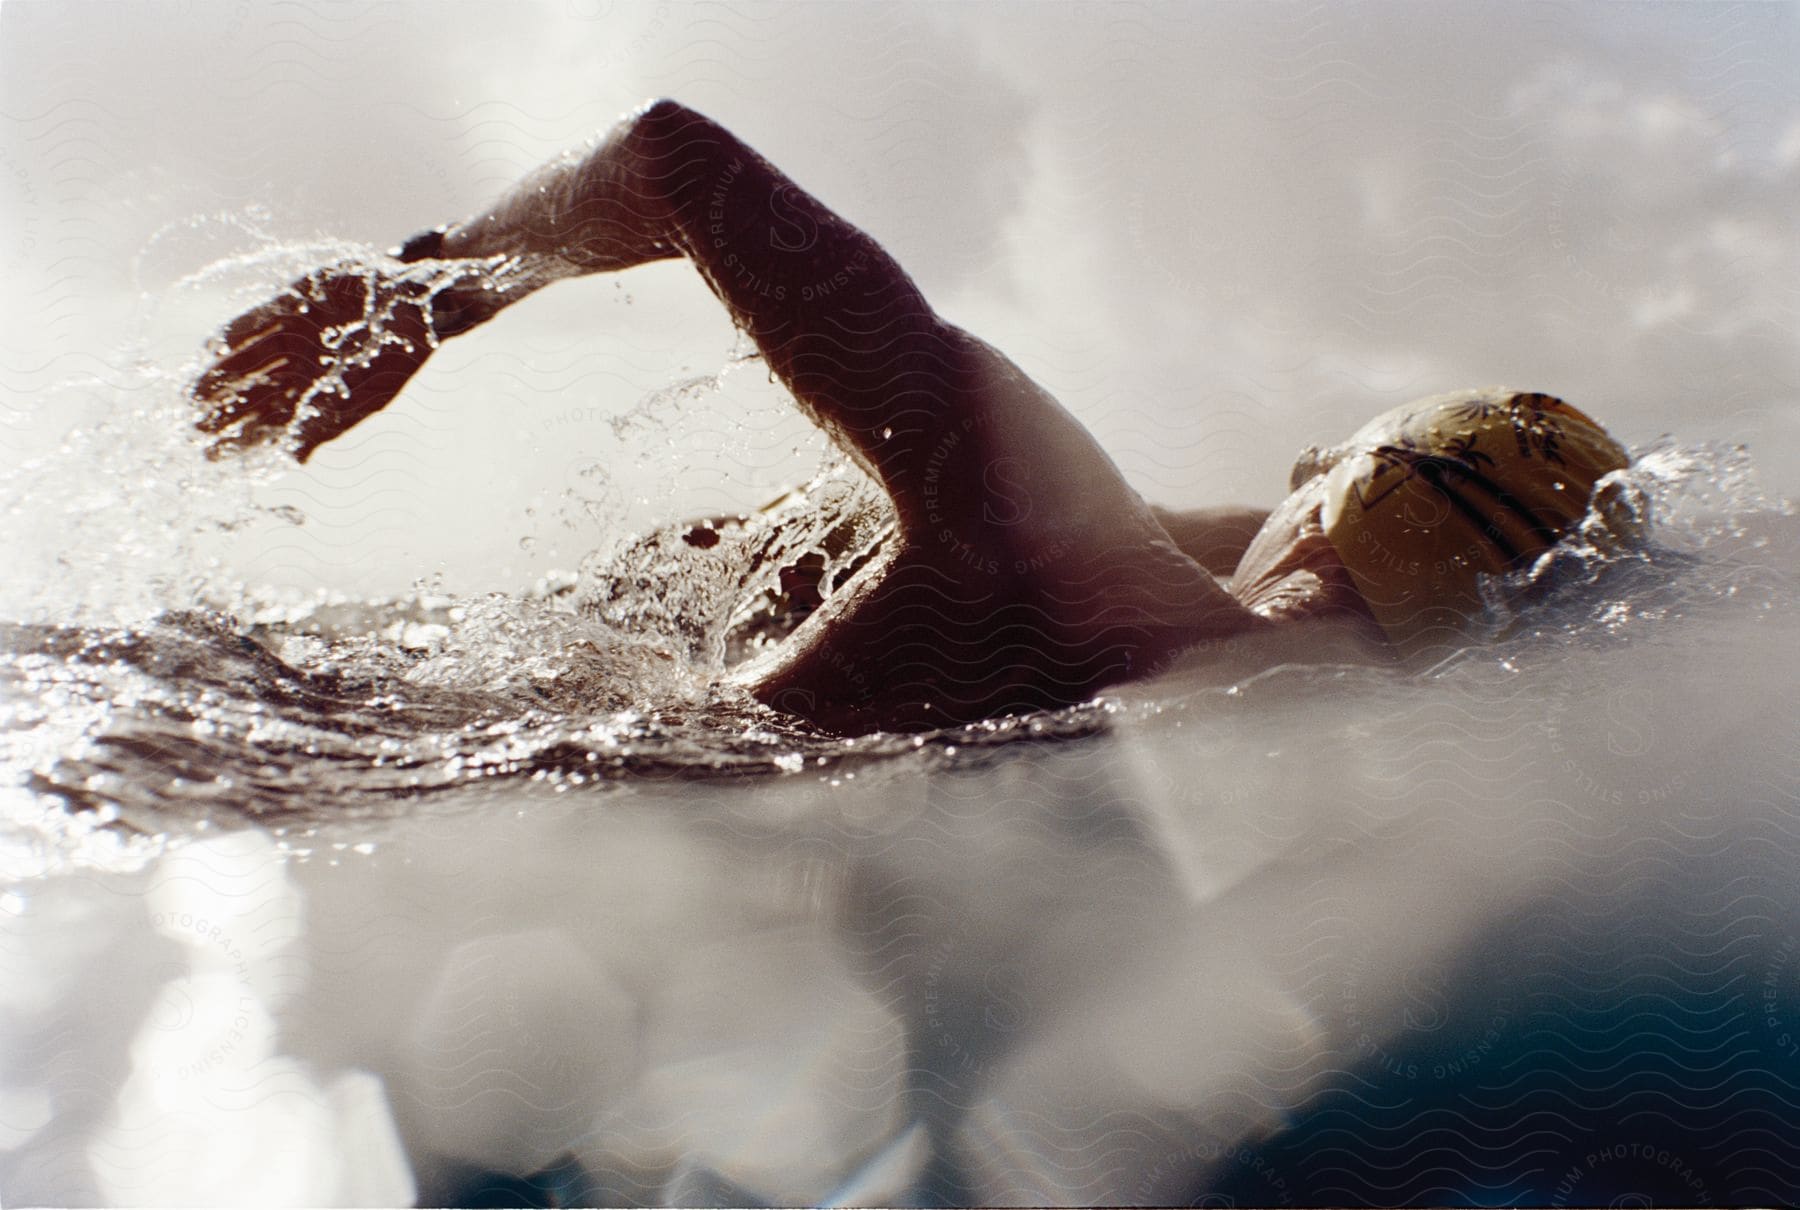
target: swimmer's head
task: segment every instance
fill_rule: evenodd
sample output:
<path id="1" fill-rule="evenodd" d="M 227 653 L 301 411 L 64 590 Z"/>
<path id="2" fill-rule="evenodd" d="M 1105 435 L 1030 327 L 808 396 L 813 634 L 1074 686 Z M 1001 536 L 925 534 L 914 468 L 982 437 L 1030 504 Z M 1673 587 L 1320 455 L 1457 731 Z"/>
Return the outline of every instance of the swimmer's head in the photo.
<path id="1" fill-rule="evenodd" d="M 1304 451 L 1294 470 L 1294 486 L 1323 475 L 1321 526 L 1374 618 L 1393 642 L 1406 649 L 1450 636 L 1463 621 L 1480 610 L 1478 577 L 1519 567 L 1549 548 L 1586 516 L 1598 480 L 1630 463 L 1625 449 L 1583 412 L 1549 395 L 1489 389 L 1433 397 L 1384 413 L 1336 448 Z"/>

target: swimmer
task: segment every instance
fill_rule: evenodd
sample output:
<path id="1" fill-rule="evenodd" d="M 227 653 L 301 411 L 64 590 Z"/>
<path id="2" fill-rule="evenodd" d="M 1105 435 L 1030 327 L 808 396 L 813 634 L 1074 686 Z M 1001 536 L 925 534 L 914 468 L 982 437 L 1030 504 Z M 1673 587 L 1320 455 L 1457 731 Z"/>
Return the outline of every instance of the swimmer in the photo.
<path id="1" fill-rule="evenodd" d="M 482 215 L 412 237 L 385 264 L 325 266 L 227 326 L 194 390 L 212 454 L 278 440 L 300 460 L 390 402 L 440 342 L 474 329 L 529 293 L 560 280 L 679 257 L 690 260 L 807 416 L 886 491 L 896 512 L 896 536 L 773 648 L 732 672 L 759 701 L 834 734 L 925 729 L 1081 702 L 1109 686 L 1157 672 L 1190 648 L 1268 650 L 1268 636 L 1347 634 L 1381 649 L 1405 651 L 1442 639 L 1478 608 L 1477 576 L 1513 567 L 1547 548 L 1585 515 L 1597 481 L 1627 464 L 1626 452 L 1587 416 L 1551 396 L 1492 389 L 1438 397 L 1379 417 L 1343 446 L 1303 454 L 1284 503 L 1268 514 L 1240 508 L 1177 514 L 1147 506 L 1080 422 L 996 349 L 938 316 L 909 277 L 875 241 L 826 208 L 717 123 L 665 99 L 623 120 L 595 146 L 543 166 Z"/>

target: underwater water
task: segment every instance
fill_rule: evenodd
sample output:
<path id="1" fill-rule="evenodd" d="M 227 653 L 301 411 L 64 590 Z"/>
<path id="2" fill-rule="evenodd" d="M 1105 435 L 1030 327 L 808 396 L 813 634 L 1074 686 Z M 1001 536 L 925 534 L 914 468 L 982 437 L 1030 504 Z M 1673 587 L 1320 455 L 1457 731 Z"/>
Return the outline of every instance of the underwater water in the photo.
<path id="1" fill-rule="evenodd" d="M 117 441 L 102 427 L 88 445 L 13 471 L 2 502 L 17 527 L 51 510 L 94 540 L 79 553 L 44 543 L 9 584 L 0 647 L 0 1194 L 11 1204 L 340 1204 L 1781 1203 L 1800 1195 L 1790 1122 L 1800 1095 L 1799 517 L 1760 492 L 1743 450 L 1661 441 L 1626 476 L 1655 516 L 1647 545 L 1606 555 L 1575 538 L 1493 593 L 1486 634 L 1430 668 L 1318 664 L 1223 670 L 1207 656 L 1070 710 L 927 735 L 823 739 L 715 686 L 719 670 L 780 634 L 778 566 L 810 550 L 827 584 L 882 540 L 886 513 L 867 485 L 829 468 L 811 485 L 809 511 L 619 539 L 573 574 L 527 593 L 330 600 L 220 580 L 198 540 L 255 512 L 248 492 L 196 470 L 188 440 Z"/>

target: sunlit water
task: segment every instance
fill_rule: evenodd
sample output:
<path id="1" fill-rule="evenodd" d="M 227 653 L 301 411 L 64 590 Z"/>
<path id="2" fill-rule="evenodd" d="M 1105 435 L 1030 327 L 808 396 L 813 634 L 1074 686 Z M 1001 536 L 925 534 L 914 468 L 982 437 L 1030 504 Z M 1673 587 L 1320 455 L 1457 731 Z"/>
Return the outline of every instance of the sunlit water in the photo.
<path id="1" fill-rule="evenodd" d="M 1800 774 L 1793 741 L 1800 674 L 1800 520 L 1760 494 L 1744 452 L 1662 442 L 1629 475 L 1657 518 L 1647 546 L 1605 556 L 1574 541 L 1494 594 L 1482 641 L 1428 669 L 1313 664 L 1225 674 L 1205 657 L 1072 710 L 925 736 L 824 740 L 716 686 L 717 672 L 781 629 L 765 611 L 782 561 L 821 547 L 828 579 L 882 539 L 884 515 L 864 484 L 830 473 L 813 486 L 814 525 L 728 524 L 697 544 L 678 527 L 601 552 L 576 576 L 513 596 L 306 600 L 219 581 L 188 539 L 252 509 L 181 442 L 150 450 L 100 437 L 12 474 L 8 523 L 89 534 L 79 566 L 43 543 L 7 590 L 0 889 L 0 1198 L 10 1203 L 819 1202 L 1613 1203 L 1792 1202 L 1800 1186 L 1789 1126 L 1800 1096 Z"/>

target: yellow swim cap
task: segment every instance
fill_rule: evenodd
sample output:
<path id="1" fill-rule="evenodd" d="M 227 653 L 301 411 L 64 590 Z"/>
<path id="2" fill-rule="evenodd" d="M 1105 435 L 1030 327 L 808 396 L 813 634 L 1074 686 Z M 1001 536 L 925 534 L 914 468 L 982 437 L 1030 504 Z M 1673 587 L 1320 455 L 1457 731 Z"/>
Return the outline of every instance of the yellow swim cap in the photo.
<path id="1" fill-rule="evenodd" d="M 1511 570 L 1549 548 L 1585 516 L 1599 478 L 1630 463 L 1625 449 L 1583 412 L 1550 395 L 1492 389 L 1435 396 L 1388 412 L 1363 427 L 1342 448 L 1304 456 L 1295 474 L 1326 473 L 1321 525 L 1379 626 L 1404 650 L 1446 638 L 1481 608 L 1477 576 Z"/>

